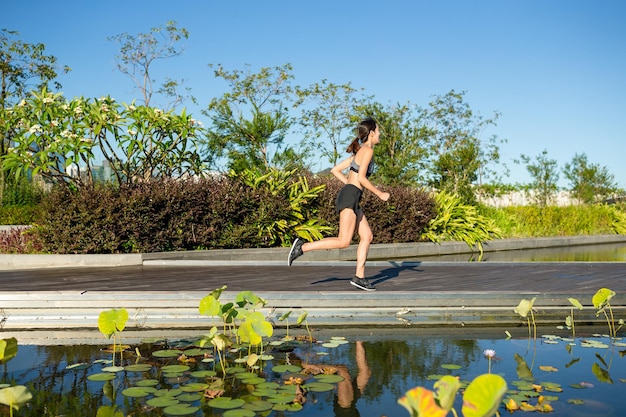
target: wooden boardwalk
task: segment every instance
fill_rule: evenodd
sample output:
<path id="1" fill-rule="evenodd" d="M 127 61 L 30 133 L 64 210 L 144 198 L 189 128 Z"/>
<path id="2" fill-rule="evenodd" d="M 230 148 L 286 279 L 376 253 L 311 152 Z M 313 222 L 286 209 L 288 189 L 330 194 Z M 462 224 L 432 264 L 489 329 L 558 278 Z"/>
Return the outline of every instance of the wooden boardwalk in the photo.
<path id="1" fill-rule="evenodd" d="M 229 266 L 221 265 L 187 266 L 183 262 L 172 266 L 84 267 L 4 271 L 0 271 L 0 292 L 15 291 L 155 291 L 159 292 L 182 291 L 208 291 L 227 285 L 229 290 L 272 291 L 304 292 L 352 291 L 349 281 L 354 272 L 354 267 L 348 263 L 308 264 L 296 264 L 291 267 L 259 263 Z M 601 287 L 607 287 L 620 294 L 626 293 L 626 263 L 555 262 L 537 263 L 430 263 L 408 262 L 404 263 L 372 262 L 367 267 L 368 276 L 380 292 L 429 292 L 454 291 L 475 293 L 492 292 L 570 294 L 587 294 L 591 296 Z"/>
<path id="2" fill-rule="evenodd" d="M 255 262 L 244 264 L 174 262 L 169 264 L 120 267 L 85 267 L 0 271 L 0 330 L 31 330 L 94 328 L 101 310 L 126 307 L 134 323 L 128 326 L 138 329 L 208 328 L 207 318 L 198 313 L 199 301 L 212 290 L 227 286 L 221 299 L 234 298 L 239 291 L 250 290 L 268 301 L 262 313 L 275 320 L 288 310 L 307 311 L 309 324 L 319 326 L 404 326 L 425 327 L 498 326 L 505 328 L 525 327 L 526 322 L 512 311 L 522 299 L 537 298 L 535 305 L 537 321 L 546 324 L 562 324 L 572 307 L 567 298 L 577 298 L 586 308 L 576 314 L 577 323 L 604 324 L 604 317 L 595 315 L 591 299 L 598 289 L 605 287 L 617 292 L 611 303 L 616 319 L 626 318 L 626 264 L 613 262 L 521 263 L 482 263 L 368 262 L 367 272 L 378 291 L 364 292 L 348 284 L 355 268 L 351 262 L 319 263 L 300 263 L 291 267 L 271 262 Z"/>

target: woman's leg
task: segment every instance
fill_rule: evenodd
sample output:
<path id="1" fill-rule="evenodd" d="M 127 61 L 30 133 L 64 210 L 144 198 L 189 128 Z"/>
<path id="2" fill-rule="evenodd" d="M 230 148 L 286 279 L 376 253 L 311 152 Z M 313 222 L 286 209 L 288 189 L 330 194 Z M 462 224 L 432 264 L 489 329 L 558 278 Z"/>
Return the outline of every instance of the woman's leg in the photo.
<path id="1" fill-rule="evenodd" d="M 345 208 L 340 212 L 339 233 L 337 237 L 329 237 L 316 241 L 304 243 L 302 246 L 302 251 L 305 252 L 316 250 L 345 248 L 349 246 L 354 235 L 357 220 L 357 216 L 352 209 Z"/>
<path id="2" fill-rule="evenodd" d="M 370 245 L 373 239 L 373 235 L 371 229 L 363 211 L 359 210 L 357 217 L 357 230 L 359 237 L 359 242 L 357 250 L 356 277 L 365 278 L 365 265 L 367 258 Z"/>

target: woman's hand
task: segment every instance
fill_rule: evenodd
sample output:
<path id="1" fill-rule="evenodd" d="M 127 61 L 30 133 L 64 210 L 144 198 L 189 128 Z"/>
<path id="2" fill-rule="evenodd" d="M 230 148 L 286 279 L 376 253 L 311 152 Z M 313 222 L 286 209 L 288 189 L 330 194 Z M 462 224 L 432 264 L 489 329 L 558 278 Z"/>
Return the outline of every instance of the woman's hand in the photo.
<path id="1" fill-rule="evenodd" d="M 387 192 L 384 192 L 380 193 L 379 197 L 382 201 L 386 201 L 390 198 L 390 194 Z"/>

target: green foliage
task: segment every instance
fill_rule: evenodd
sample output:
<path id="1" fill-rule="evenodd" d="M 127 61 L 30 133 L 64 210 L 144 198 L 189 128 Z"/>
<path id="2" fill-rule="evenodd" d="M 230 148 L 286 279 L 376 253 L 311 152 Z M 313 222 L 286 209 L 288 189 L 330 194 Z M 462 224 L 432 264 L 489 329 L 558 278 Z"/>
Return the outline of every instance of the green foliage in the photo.
<path id="1" fill-rule="evenodd" d="M 0 206 L 0 225 L 28 225 L 34 223 L 38 217 L 38 207 L 31 205 L 9 205 L 5 206 Z"/>
<path id="2" fill-rule="evenodd" d="M 513 238 L 565 236 L 611 234 L 615 233 L 622 234 L 626 233 L 626 213 L 620 208 L 613 205 L 599 204 L 593 205 L 565 206 L 561 207 L 553 206 L 544 207 L 534 206 L 514 206 L 499 208 L 480 207 L 480 212 L 494 221 L 496 225 L 502 232 L 502 237 Z"/>
<path id="3" fill-rule="evenodd" d="M 390 193 L 393 197 L 388 202 L 384 202 L 369 192 L 365 192 L 361 202 L 361 206 L 365 212 L 374 236 L 374 243 L 393 243 L 414 242 L 423 241 L 422 232 L 427 228 L 429 221 L 436 216 L 435 202 L 430 194 L 421 189 L 403 186 L 386 186 L 381 189 Z M 340 189 L 343 185 L 334 178 L 321 176 L 309 178 L 309 182 L 313 185 L 326 183 L 326 187 L 315 202 L 318 218 L 323 219 L 326 224 L 333 225 L 329 235 L 336 235 L 338 231 L 338 215 L 335 210 L 335 200 Z M 376 178 L 372 176 L 372 181 L 376 182 Z"/>
<path id="4" fill-rule="evenodd" d="M 480 214 L 475 206 L 464 204 L 461 198 L 452 194 L 445 192 L 439 192 L 435 196 L 437 215 L 434 219 L 430 220 L 428 227 L 423 234 L 424 238 L 428 239 L 434 242 L 438 242 L 450 240 L 465 242 L 473 251 L 475 247 L 482 255 L 484 242 L 501 237 L 501 232 L 495 225 L 493 220 Z"/>
<path id="5" fill-rule="evenodd" d="M 120 52 L 116 57 L 117 69 L 130 78 L 142 95 L 144 105 L 149 107 L 154 91 L 154 86 L 156 81 L 151 75 L 154 69 L 154 63 L 164 59 L 169 59 L 180 55 L 184 52 L 184 48 L 178 44 L 188 39 L 190 33 L 184 28 L 178 28 L 176 21 L 168 21 L 164 27 L 154 27 L 147 33 L 141 33 L 135 36 L 124 33 L 108 38 L 108 40 L 117 42 L 120 46 Z M 173 107 L 181 103 L 185 97 L 179 91 L 180 83 L 167 77 L 157 92 L 172 100 Z M 192 102 L 196 99 L 190 96 Z"/>
<path id="6" fill-rule="evenodd" d="M 315 216 L 315 212 L 311 208 L 311 202 L 316 199 L 325 187 L 323 184 L 311 187 L 305 176 L 300 176 L 294 181 L 295 170 L 289 171 L 281 171 L 272 168 L 265 174 L 250 170 L 244 170 L 239 175 L 240 179 L 254 190 L 265 190 L 272 197 L 264 201 L 259 210 L 258 220 L 254 225 L 260 237 L 266 239 L 270 246 L 279 245 L 284 246 L 293 240 L 292 232 L 308 241 L 321 239 L 324 232 L 328 232 L 331 228 L 322 224 Z M 272 210 L 279 202 L 288 202 L 288 208 L 278 206 L 279 210 Z M 233 171 L 232 176 L 237 176 Z"/>
<path id="7" fill-rule="evenodd" d="M 44 195 L 43 188 L 27 178 L 23 178 L 17 179 L 13 176 L 9 176 L 5 184 L 6 187 L 2 196 L 2 200 L 0 205 L 0 209 L 4 206 L 32 206 L 38 204 Z"/>
<path id="8" fill-rule="evenodd" d="M 592 303 L 596 311 L 596 316 L 599 316 L 600 314 L 604 314 L 608 324 L 611 337 L 616 337 L 615 321 L 610 301 L 616 294 L 614 291 L 607 288 L 600 288 L 594 295 L 592 298 Z"/>
<path id="9" fill-rule="evenodd" d="M 336 165 L 344 151 L 343 147 L 344 143 L 342 136 L 349 136 L 353 134 L 354 120 L 353 121 L 354 108 L 358 101 L 354 96 L 357 91 L 348 84 L 338 85 L 323 80 L 319 83 L 316 83 L 306 88 L 296 87 L 295 93 L 298 97 L 295 107 L 302 108 L 302 115 L 297 121 L 303 128 L 304 139 L 308 141 L 316 151 L 319 156 L 327 158 L 331 166 Z M 329 141 L 330 147 L 326 146 Z M 302 103 L 307 105 L 301 107 Z"/>
<path id="10" fill-rule="evenodd" d="M 535 203 L 541 207 L 547 207 L 551 201 L 554 195 L 558 190 L 559 173 L 558 168 L 557 161 L 548 157 L 547 149 L 539 155 L 535 156 L 534 161 L 531 157 L 521 154 L 520 159 L 525 165 L 533 180 L 529 187 L 528 195 Z"/>
<path id="11" fill-rule="evenodd" d="M 456 395 L 461 386 L 457 378 L 449 375 L 441 377 L 435 384 L 436 393 L 423 387 L 416 387 L 406 392 L 405 396 L 399 399 L 398 403 L 407 409 L 412 417 L 446 417 L 451 409 L 456 417 L 456 412 L 452 407 Z M 463 393 L 462 415 L 466 417 L 490 417 L 496 414 L 502 399 L 507 390 L 507 383 L 501 376 L 492 374 L 482 374 L 475 378 L 467 387 Z"/>
<path id="12" fill-rule="evenodd" d="M 18 344 L 16 338 L 12 337 L 13 338 L 0 339 L 0 364 L 3 364 L 14 358 L 17 354 L 18 350 Z"/>
<path id="13" fill-rule="evenodd" d="M 269 68 L 261 68 L 258 73 L 252 73 L 248 67 L 246 71 L 228 71 L 221 66 L 216 66 L 214 72 L 216 77 L 224 79 L 232 89 L 221 97 L 212 99 L 204 113 L 211 121 L 212 128 L 207 131 L 206 143 L 209 158 L 213 158 L 213 162 L 222 157 L 226 157 L 228 169 L 239 173 L 245 169 L 266 172 L 273 167 L 277 167 L 289 169 L 294 166 L 303 167 L 304 156 L 293 148 L 284 146 L 284 139 L 293 122 L 287 111 L 286 102 L 290 102 L 293 92 L 290 82 L 293 78 L 291 65 L 287 64 L 279 67 Z"/>
<path id="14" fill-rule="evenodd" d="M 514 312 L 522 318 L 526 318 L 528 326 L 529 334 L 529 338 L 531 331 L 531 320 L 533 325 L 534 333 L 534 339 L 536 339 L 536 323 L 533 310 L 534 306 L 534 301 L 535 303 L 537 297 L 535 297 L 530 300 L 522 299 L 518 305 L 518 306 L 514 308 Z M 528 316 L 530 312 L 530 317 Z"/>
<path id="15" fill-rule="evenodd" d="M 614 175 L 610 173 L 607 167 L 596 164 L 589 163 L 586 154 L 582 154 L 575 154 L 571 162 L 565 164 L 563 171 L 564 175 L 570 183 L 570 188 L 573 197 L 577 198 L 585 203 L 591 203 L 604 200 L 612 196 L 620 190 L 615 182 Z"/>
<path id="16" fill-rule="evenodd" d="M 375 150 L 376 158 L 375 181 L 380 184 L 418 187 L 425 182 L 424 172 L 427 165 L 428 152 L 425 146 L 431 132 L 426 126 L 425 117 L 423 110 L 409 104 L 384 105 L 377 103 L 358 106 L 356 111 L 365 116 L 371 116 L 376 120 L 381 132 L 381 139 Z"/>
<path id="17" fill-rule="evenodd" d="M 485 141 L 480 139 L 481 132 L 488 127 L 496 124 L 499 114 L 495 113 L 492 119 L 486 119 L 472 111 L 464 96 L 465 92 L 457 93 L 453 89 L 445 95 L 435 97 L 430 103 L 425 115 L 429 132 L 427 145 L 429 158 L 428 172 L 430 185 L 441 191 L 445 191 L 460 196 L 464 203 L 472 204 L 476 202 L 473 184 L 482 176 L 496 175 L 489 165 L 499 163 L 499 152 L 498 139 L 494 136 Z"/>
<path id="18" fill-rule="evenodd" d="M 79 98 L 68 101 L 60 94 L 53 94 L 44 89 L 38 92 L 32 92 L 29 98 L 10 109 L 7 128 L 12 134 L 13 148 L 3 158 L 3 168 L 15 172 L 16 177 L 39 174 L 49 182 L 80 187 L 95 183 L 94 163 L 96 154 L 101 152 L 111 169 L 112 177 L 104 180 L 114 180 L 121 185 L 146 181 L 154 177 L 176 177 L 200 173 L 203 167 L 196 139 L 199 124 L 183 111 L 179 114 L 145 106 L 118 104 L 111 96 L 94 100 Z M 77 171 L 74 176 L 67 170 L 71 167 Z"/>

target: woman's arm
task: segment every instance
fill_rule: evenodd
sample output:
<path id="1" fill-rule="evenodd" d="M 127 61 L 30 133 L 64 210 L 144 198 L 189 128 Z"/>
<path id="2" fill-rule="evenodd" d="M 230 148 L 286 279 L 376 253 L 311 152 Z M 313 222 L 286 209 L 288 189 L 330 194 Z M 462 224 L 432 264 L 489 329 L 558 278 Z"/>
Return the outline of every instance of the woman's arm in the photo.
<path id="1" fill-rule="evenodd" d="M 389 193 L 380 191 L 377 187 L 372 184 L 367 177 L 367 169 L 372 159 L 373 155 L 373 149 L 369 147 L 363 147 L 358 151 L 357 155 L 360 154 L 360 167 L 358 175 L 358 180 L 361 185 L 368 190 L 373 193 L 383 201 L 387 201 L 390 197 Z"/>
<path id="2" fill-rule="evenodd" d="M 349 168 L 351 161 L 353 157 L 350 157 L 340 162 L 331 169 L 331 173 L 339 180 L 345 185 L 348 181 L 347 177 L 343 172 L 343 171 Z"/>

